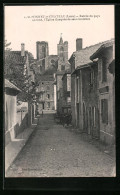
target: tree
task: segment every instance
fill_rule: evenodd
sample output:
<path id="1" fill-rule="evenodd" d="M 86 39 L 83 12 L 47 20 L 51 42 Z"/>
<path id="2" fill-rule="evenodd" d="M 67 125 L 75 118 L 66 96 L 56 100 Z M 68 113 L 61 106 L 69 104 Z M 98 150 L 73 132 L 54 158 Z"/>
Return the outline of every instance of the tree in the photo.
<path id="1" fill-rule="evenodd" d="M 5 49 L 4 62 L 4 75 L 6 79 L 7 79 L 19 88 L 20 88 L 22 92 L 20 94 L 19 92 L 18 98 L 22 101 L 26 101 L 33 96 L 30 94 L 35 92 L 35 83 L 32 83 L 31 80 L 31 75 L 29 75 L 29 70 L 28 72 L 29 67 L 29 63 L 34 59 L 33 55 L 29 52 L 26 52 L 26 56 L 22 57 L 20 52 L 17 53 L 13 51 L 12 52 L 10 48 L 9 50 L 9 46 L 12 44 L 5 41 L 4 47 Z M 27 60 L 28 58 L 28 62 Z"/>

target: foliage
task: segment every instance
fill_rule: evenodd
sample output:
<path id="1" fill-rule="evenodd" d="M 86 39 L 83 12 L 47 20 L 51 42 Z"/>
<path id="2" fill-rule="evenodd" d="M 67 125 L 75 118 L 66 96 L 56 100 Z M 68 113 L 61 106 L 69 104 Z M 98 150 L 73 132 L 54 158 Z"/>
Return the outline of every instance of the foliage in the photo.
<path id="1" fill-rule="evenodd" d="M 31 80 L 31 75 L 28 75 L 29 63 L 33 61 L 34 57 L 33 56 L 30 52 L 26 52 L 26 56 L 22 56 L 21 58 L 21 53 L 20 51 L 16 52 L 11 51 L 11 49 L 8 49 L 8 45 L 9 47 L 11 43 L 7 43 L 7 41 L 5 41 L 4 48 L 5 46 L 4 61 L 4 75 L 6 79 L 7 79 L 23 91 L 18 95 L 18 99 L 22 101 L 23 101 L 27 100 L 31 98 L 31 94 L 35 92 L 35 83 L 32 83 Z M 28 54 L 28 64 L 27 61 L 27 57 L 26 57 Z"/>

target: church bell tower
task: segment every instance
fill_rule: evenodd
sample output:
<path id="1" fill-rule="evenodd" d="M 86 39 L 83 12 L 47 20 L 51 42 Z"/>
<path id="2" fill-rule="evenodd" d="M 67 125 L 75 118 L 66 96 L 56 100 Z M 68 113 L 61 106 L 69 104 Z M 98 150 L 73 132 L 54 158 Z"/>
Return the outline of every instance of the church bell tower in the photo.
<path id="1" fill-rule="evenodd" d="M 68 62 L 68 42 L 67 41 L 63 42 L 62 34 L 61 34 L 59 42 L 59 44 L 57 44 L 57 48 L 58 62 L 58 70 L 60 71 L 64 71 L 65 70 L 65 66 Z"/>

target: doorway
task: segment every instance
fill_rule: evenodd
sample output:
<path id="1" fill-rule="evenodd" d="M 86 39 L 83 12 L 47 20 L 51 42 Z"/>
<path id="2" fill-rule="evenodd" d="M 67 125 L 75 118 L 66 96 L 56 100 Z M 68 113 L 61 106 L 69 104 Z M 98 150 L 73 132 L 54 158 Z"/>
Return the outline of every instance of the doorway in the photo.
<path id="1" fill-rule="evenodd" d="M 79 103 L 77 103 L 77 127 L 79 127 Z"/>

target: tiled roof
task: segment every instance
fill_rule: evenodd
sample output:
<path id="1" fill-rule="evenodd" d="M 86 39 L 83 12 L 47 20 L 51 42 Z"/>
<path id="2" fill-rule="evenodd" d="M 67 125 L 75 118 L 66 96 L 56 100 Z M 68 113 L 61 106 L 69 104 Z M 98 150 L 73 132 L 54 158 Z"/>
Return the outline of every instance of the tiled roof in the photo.
<path id="1" fill-rule="evenodd" d="M 95 50 L 95 54 L 94 52 L 90 57 L 91 60 L 95 58 L 96 58 L 99 53 L 100 52 L 105 49 L 105 48 L 110 47 L 114 44 L 114 39 L 110 40 L 100 46 L 96 52 Z"/>
<path id="2" fill-rule="evenodd" d="M 15 65 L 20 64 L 18 65 L 22 64 L 21 65 L 25 63 L 26 57 L 26 56 L 21 56 L 21 51 L 8 51 L 10 52 L 6 54 L 6 61 L 7 59 L 10 63 L 10 60 L 12 64 L 17 64 Z M 26 55 L 26 51 L 25 54 Z"/>
<path id="3" fill-rule="evenodd" d="M 108 41 L 103 42 L 90 46 L 78 51 L 74 52 L 75 57 L 75 61 L 76 67 L 79 66 L 83 66 L 81 65 L 87 64 L 91 62 L 90 57 L 90 56 L 96 52 L 102 45 L 110 42 L 110 40 Z"/>
<path id="4" fill-rule="evenodd" d="M 6 78 L 5 80 L 5 88 L 9 88 L 14 89 L 18 91 L 22 91 L 8 80 Z"/>

